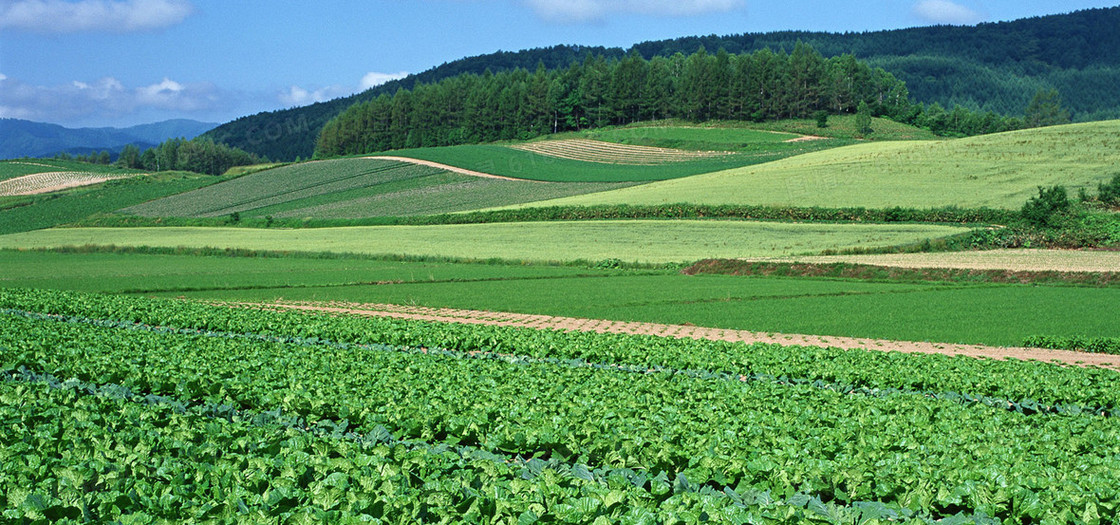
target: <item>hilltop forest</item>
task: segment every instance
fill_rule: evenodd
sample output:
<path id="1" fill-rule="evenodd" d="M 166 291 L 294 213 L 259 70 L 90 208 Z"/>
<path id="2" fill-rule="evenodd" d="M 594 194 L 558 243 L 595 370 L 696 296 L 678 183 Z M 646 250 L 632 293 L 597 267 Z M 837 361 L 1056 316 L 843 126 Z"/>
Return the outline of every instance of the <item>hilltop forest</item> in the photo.
<path id="1" fill-rule="evenodd" d="M 807 118 L 817 113 L 840 114 L 863 112 L 911 122 L 923 116 L 923 108 L 911 105 L 905 84 L 880 68 L 872 68 L 847 54 L 827 59 L 806 44 L 798 43 L 790 54 L 762 51 L 732 55 L 723 50 L 711 55 L 703 49 L 686 57 L 682 53 L 646 60 L 635 52 L 618 61 L 600 55 L 587 57 L 582 63 L 551 72 L 542 64 L 532 73 L 524 69 L 495 74 L 465 74 L 381 97 L 352 106 L 322 128 L 315 156 L 324 157 L 408 148 L 442 146 L 530 138 L 550 133 L 669 118 L 700 122 L 714 119 L 759 121 L 789 118 Z M 933 113 L 938 121 L 923 122 L 937 131 L 970 134 L 1001 131 L 1022 125 L 993 115 Z"/>
<path id="2" fill-rule="evenodd" d="M 829 59 L 849 54 L 904 81 L 913 101 L 929 106 L 936 104 L 950 114 L 958 106 L 973 112 L 992 112 L 1004 116 L 1023 116 L 1036 93 L 1056 89 L 1074 121 L 1120 118 L 1120 55 L 1113 51 L 1120 47 L 1120 6 L 974 26 L 940 26 L 860 33 L 783 32 L 722 36 L 710 35 L 636 44 L 631 49 L 560 46 L 514 52 L 501 52 L 457 60 L 352 96 L 305 107 L 257 114 L 229 122 L 207 133 L 210 138 L 278 161 L 312 156 L 322 126 L 354 104 L 466 74 L 495 75 L 520 69 L 534 70 L 541 64 L 549 71 L 567 69 L 586 60 L 589 55 L 609 61 L 620 61 L 636 53 L 647 60 L 681 54 L 690 55 L 704 47 L 713 56 L 721 49 L 734 56 L 769 48 L 776 54 L 791 54 L 800 40 Z"/>

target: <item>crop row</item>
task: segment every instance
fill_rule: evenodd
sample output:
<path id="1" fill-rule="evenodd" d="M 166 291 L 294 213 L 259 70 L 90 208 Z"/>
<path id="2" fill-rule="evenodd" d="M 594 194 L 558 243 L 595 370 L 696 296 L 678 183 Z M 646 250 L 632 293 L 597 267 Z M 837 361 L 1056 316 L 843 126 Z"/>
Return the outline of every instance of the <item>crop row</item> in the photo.
<path id="1" fill-rule="evenodd" d="M 174 397 L 185 403 L 206 402 L 262 411 L 277 409 L 313 420 L 348 421 L 360 433 L 382 426 L 405 438 L 476 446 L 492 452 L 553 458 L 612 467 L 683 475 L 694 483 L 775 493 L 780 498 L 804 491 L 841 504 L 873 500 L 948 516 L 965 509 L 1016 519 L 1047 517 L 1060 520 L 1097 513 L 1113 517 L 1120 497 L 1113 481 L 1120 471 L 1117 460 L 1120 425 L 1114 418 L 1033 416 L 970 408 L 957 403 L 904 396 L 856 397 L 805 386 L 706 380 L 684 374 L 660 373 L 637 375 L 597 368 L 563 367 L 545 363 L 472 359 L 440 353 L 422 355 L 357 348 L 346 349 L 137 331 L 27 318 L 12 318 L 3 328 L 6 364 L 100 384 L 118 384 L 133 391 Z"/>
<path id="2" fill-rule="evenodd" d="M 130 177 L 130 174 L 116 175 L 82 172 L 48 172 L 44 173 L 37 173 L 0 181 L 0 196 L 7 196 L 30 195 L 47 191 L 47 190 L 95 184 L 118 178 Z"/>
<path id="3" fill-rule="evenodd" d="M 310 197 L 429 175 L 439 170 L 406 165 L 402 163 L 360 159 L 347 159 L 289 166 L 255 173 L 224 182 L 211 187 L 130 208 L 123 211 L 149 216 L 216 216 L 253 209 L 295 199 Z"/>
<path id="4" fill-rule="evenodd" d="M 315 338 L 344 343 L 371 344 L 452 349 L 463 352 L 480 351 L 543 358 L 576 359 L 592 362 L 687 370 L 698 369 L 748 376 L 764 376 L 809 382 L 825 382 L 841 389 L 895 389 L 935 393 L 956 393 L 1054 405 L 1075 404 L 1111 412 L 1120 407 L 1120 374 L 1110 370 L 1059 366 L 1042 362 L 998 361 L 936 355 L 912 355 L 890 352 L 854 351 L 831 348 L 744 344 L 635 335 L 550 331 L 494 326 L 447 324 L 385 318 L 376 319 L 291 312 L 271 312 L 187 302 L 55 291 L 0 289 L 0 307 L 173 327 L 260 334 L 285 338 Z"/>
<path id="5" fill-rule="evenodd" d="M 188 406 L 167 397 L 137 395 L 118 385 L 98 385 L 23 372 L 0 378 L 0 416 L 14 432 L 0 439 L 0 487 L 8 502 L 7 519 L 48 520 L 54 522 L 148 520 L 310 520 L 350 524 L 374 519 L 388 524 L 461 519 L 473 522 L 532 522 L 547 516 L 560 523 L 643 523 L 707 518 L 729 523 L 778 523 L 804 519 L 821 522 L 865 522 L 873 518 L 900 521 L 920 514 L 867 501 L 846 508 L 824 503 L 811 495 L 796 494 L 782 501 L 765 492 L 718 490 L 691 482 L 684 476 L 651 475 L 630 469 L 594 468 L 560 461 L 492 454 L 476 448 L 397 440 L 381 427 L 365 435 L 349 431 L 346 423 L 320 422 L 316 425 L 276 412 L 247 412 L 209 404 Z"/>

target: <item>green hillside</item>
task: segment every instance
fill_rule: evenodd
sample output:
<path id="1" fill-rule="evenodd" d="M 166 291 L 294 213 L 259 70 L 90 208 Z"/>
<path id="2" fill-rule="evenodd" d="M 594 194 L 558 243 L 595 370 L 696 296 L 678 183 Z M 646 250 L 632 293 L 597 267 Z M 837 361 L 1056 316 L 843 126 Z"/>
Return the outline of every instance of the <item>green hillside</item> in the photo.
<path id="1" fill-rule="evenodd" d="M 554 182 L 644 182 L 672 179 L 768 162 L 809 152 L 831 148 L 852 143 L 839 131 L 840 139 L 797 141 L 801 133 L 780 130 L 776 124 L 761 130 L 759 126 L 740 123 L 690 124 L 677 121 L 660 121 L 651 123 L 558 134 L 526 143 L 490 144 L 396 150 L 377 155 L 406 157 L 430 161 L 475 171 L 513 178 Z M 680 150 L 670 162 L 656 159 L 676 152 L 652 152 L 637 148 L 630 152 L 617 148 L 617 156 L 595 154 L 587 149 L 610 149 L 602 144 L 598 147 L 585 143 L 565 158 L 528 150 L 547 149 L 558 142 L 585 139 L 617 144 Z M 884 132 L 882 138 L 889 138 L 910 131 L 906 136 L 928 137 L 914 127 L 896 124 L 894 134 Z M 733 153 L 729 155 L 697 155 L 697 151 L 714 151 Z M 784 125 L 796 129 L 798 120 Z M 642 155 L 651 155 L 649 162 L 641 160 Z"/>
<path id="2" fill-rule="evenodd" d="M 954 105 L 1011 115 L 1021 115 L 1038 89 L 1057 88 L 1076 121 L 1118 117 L 1120 110 L 1120 90 L 1114 89 L 1120 77 L 1120 55 L 1112 51 L 1118 47 L 1120 6 L 973 26 L 935 26 L 871 32 L 832 33 L 799 31 L 698 36 L 639 43 L 628 49 L 561 46 L 491 54 L 459 59 L 353 96 L 307 106 L 243 117 L 208 132 L 208 137 L 279 161 L 311 156 L 323 124 L 353 105 L 466 73 L 501 72 L 521 68 L 532 72 L 540 63 L 550 70 L 568 68 L 590 54 L 616 61 L 634 52 L 647 59 L 693 53 L 702 47 L 713 53 L 723 48 L 731 54 L 767 49 L 789 52 L 800 42 L 808 43 L 827 58 L 849 54 L 887 71 L 906 84 L 913 101 L 952 109 Z"/>
<path id="3" fill-rule="evenodd" d="M 620 188 L 621 184 L 577 183 L 546 184 L 528 181 L 510 181 L 462 175 L 435 168 L 399 162 L 364 158 L 352 158 L 302 163 L 255 172 L 204 188 L 123 209 L 121 213 L 150 217 L 223 217 L 235 213 L 243 217 L 302 218 L 306 217 L 342 219 L 387 216 L 403 216 L 446 213 L 513 204 Z"/>
<path id="4" fill-rule="evenodd" d="M 553 200 L 529 205 L 662 204 L 668 203 L 721 204 L 882 208 L 896 206 L 923 208 L 943 206 L 1017 208 L 1037 192 L 1038 186 L 1061 184 L 1076 192 L 1079 187 L 1095 192 L 1096 186 L 1120 170 L 1120 121 L 1103 121 L 940 141 L 906 141 L 865 143 L 802 155 L 771 163 L 577 197 Z"/>

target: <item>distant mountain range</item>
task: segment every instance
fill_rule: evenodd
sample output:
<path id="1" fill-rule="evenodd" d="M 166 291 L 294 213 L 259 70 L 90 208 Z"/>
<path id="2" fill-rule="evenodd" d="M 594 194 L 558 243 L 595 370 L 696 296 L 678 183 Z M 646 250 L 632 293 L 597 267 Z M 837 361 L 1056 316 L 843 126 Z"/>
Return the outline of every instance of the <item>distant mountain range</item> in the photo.
<path id="1" fill-rule="evenodd" d="M 15 119 L 0 119 L 0 159 L 27 157 L 49 157 L 59 153 L 84 154 L 106 150 L 115 155 L 127 145 L 132 144 L 144 149 L 158 144 L 170 138 L 194 138 L 215 127 L 217 124 L 184 119 L 177 119 L 123 128 L 67 128 L 59 125 Z"/>
<path id="2" fill-rule="evenodd" d="M 798 31 L 698 36 L 639 43 L 628 49 L 562 45 L 514 52 L 501 52 L 456 60 L 348 97 L 301 107 L 247 116 L 214 128 L 205 136 L 278 161 L 311 156 L 318 136 L 325 123 L 353 104 L 465 73 L 499 72 L 518 68 L 564 68 L 592 53 L 616 60 L 633 51 L 647 59 L 679 52 L 689 55 L 702 47 L 712 53 L 721 48 L 735 54 L 762 49 L 791 51 L 798 41 L 809 44 L 827 57 L 848 53 L 888 71 L 907 84 L 913 100 L 950 109 L 955 105 L 1007 115 L 1022 115 L 1033 96 L 1041 90 L 1056 88 L 1076 121 L 1120 118 L 1120 42 L 1120 6 L 971 26 L 937 26 L 859 33 L 831 33 Z"/>

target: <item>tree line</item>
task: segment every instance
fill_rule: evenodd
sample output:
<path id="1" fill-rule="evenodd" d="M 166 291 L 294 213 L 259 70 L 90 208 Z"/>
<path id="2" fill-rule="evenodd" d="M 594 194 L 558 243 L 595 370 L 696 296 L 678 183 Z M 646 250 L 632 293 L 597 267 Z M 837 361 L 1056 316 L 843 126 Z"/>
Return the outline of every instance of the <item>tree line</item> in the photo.
<path id="1" fill-rule="evenodd" d="M 156 146 L 142 151 L 135 145 L 128 145 L 124 147 L 116 163 L 121 167 L 154 171 L 186 171 L 220 176 L 232 167 L 259 163 L 263 160 L 255 155 L 236 148 L 215 142 L 208 138 L 199 137 L 191 140 L 180 138 L 170 139 Z"/>
<path id="2" fill-rule="evenodd" d="M 566 68 L 550 70 L 541 65 L 532 72 L 522 68 L 499 73 L 467 74 L 405 89 L 352 106 L 322 127 L 315 154 L 322 157 L 417 147 L 443 146 L 529 138 L 551 133 L 669 118 L 698 122 L 713 120 L 761 121 L 792 118 L 808 118 L 821 111 L 831 114 L 855 114 L 862 103 L 874 115 L 923 126 L 945 135 L 995 132 L 1022 127 L 1022 120 L 956 108 L 952 111 L 912 103 L 905 84 L 883 69 L 873 68 L 848 53 L 827 59 L 807 44 L 799 43 L 788 53 L 766 49 L 749 53 L 707 52 L 704 48 L 690 55 L 656 56 L 647 60 L 636 52 L 614 60 L 594 54 Z"/>

